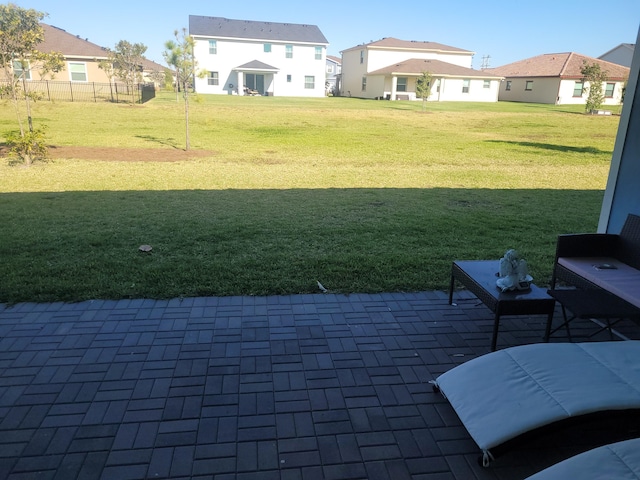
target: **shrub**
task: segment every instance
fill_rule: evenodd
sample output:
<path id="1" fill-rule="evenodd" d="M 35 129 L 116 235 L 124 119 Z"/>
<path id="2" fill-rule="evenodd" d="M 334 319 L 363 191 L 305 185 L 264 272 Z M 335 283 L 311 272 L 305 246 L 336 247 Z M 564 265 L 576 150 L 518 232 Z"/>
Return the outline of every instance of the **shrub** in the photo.
<path id="1" fill-rule="evenodd" d="M 44 128 L 39 128 L 32 131 L 28 131 L 21 135 L 20 132 L 10 132 L 7 136 L 7 143 L 9 147 L 9 158 L 13 160 L 13 163 L 21 163 L 26 165 L 30 165 L 36 161 L 46 161 L 48 158 L 48 149 L 45 140 Z"/>

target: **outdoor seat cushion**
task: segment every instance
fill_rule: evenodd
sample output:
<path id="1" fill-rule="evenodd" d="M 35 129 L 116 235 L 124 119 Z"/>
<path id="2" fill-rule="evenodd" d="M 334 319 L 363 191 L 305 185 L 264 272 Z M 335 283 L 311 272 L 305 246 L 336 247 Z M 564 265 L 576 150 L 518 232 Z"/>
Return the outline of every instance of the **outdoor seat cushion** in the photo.
<path id="1" fill-rule="evenodd" d="M 626 264 L 612 257 L 561 257 L 557 260 L 560 265 L 584 278 L 594 284 L 625 300 L 640 309 L 640 270 Z M 613 269 L 599 269 L 595 267 L 606 264 L 616 267 Z"/>
<path id="2" fill-rule="evenodd" d="M 565 480 L 569 479 L 592 480 L 640 480 L 640 439 L 632 439 L 603 446 L 580 454 L 563 461 L 527 478 L 527 480 Z"/>
<path id="3" fill-rule="evenodd" d="M 492 456 L 489 450 L 526 433 L 561 420 L 602 411 L 640 409 L 640 341 L 615 341 L 611 342 L 535 344 L 513 347 L 487 354 L 464 363 L 439 376 L 434 383 L 448 400 L 471 436 L 484 453 L 484 460 L 487 465 Z"/>

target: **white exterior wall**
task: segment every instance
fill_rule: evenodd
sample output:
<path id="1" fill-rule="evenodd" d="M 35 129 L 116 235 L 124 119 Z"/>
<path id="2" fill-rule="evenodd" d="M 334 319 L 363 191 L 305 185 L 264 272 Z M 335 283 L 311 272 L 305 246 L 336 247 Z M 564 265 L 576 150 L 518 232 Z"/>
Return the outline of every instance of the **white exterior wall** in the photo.
<path id="1" fill-rule="evenodd" d="M 585 104 L 588 97 L 588 92 L 587 87 L 589 86 L 589 82 L 585 82 L 585 88 L 581 97 L 574 97 L 573 94 L 575 87 L 576 80 L 562 80 L 560 86 L 560 92 L 558 104 Z M 623 86 L 621 82 L 603 82 L 603 94 L 607 83 L 615 83 L 614 93 L 612 97 L 604 99 L 603 105 L 619 105 L 622 97 L 622 92 Z"/>
<path id="2" fill-rule="evenodd" d="M 491 80 L 489 88 L 484 88 L 484 79 L 470 79 L 469 88 L 469 93 L 463 93 L 463 88 L 464 78 L 458 78 L 440 77 L 434 76 L 432 82 L 431 93 L 427 101 L 455 101 L 478 102 L 497 102 L 500 80 Z M 410 100 L 423 101 L 416 96 L 416 85 L 417 77 L 409 77 L 407 84 L 407 92 L 396 92 L 396 96 L 401 96 L 408 95 Z M 384 92 L 378 93 L 369 98 L 372 98 L 380 96 L 384 98 L 391 95 L 392 87 L 392 78 L 387 76 L 384 80 Z"/>
<path id="3" fill-rule="evenodd" d="M 215 39 L 217 44 L 217 54 L 209 54 L 209 38 L 195 37 L 194 55 L 198 63 L 198 68 L 207 71 L 217 71 L 219 75 L 219 86 L 209 86 L 207 78 L 197 78 L 195 82 L 196 92 L 208 94 L 231 94 L 230 83 L 242 94 L 242 87 L 239 83 L 238 73 L 234 69 L 244 64 L 257 60 L 278 69 L 277 73 L 253 71 L 247 70 L 247 73 L 259 73 L 265 75 L 265 89 L 269 95 L 319 97 L 325 96 L 326 45 L 310 45 L 291 43 L 279 43 L 256 40 L 248 41 L 233 39 Z M 314 89 L 305 88 L 305 76 L 314 76 Z M 293 45 L 293 58 L 286 58 L 285 45 Z M 322 46 L 322 59 L 315 60 L 315 46 Z M 271 43 L 271 52 L 264 52 L 264 43 Z M 291 82 L 287 82 L 287 75 L 291 75 Z"/>

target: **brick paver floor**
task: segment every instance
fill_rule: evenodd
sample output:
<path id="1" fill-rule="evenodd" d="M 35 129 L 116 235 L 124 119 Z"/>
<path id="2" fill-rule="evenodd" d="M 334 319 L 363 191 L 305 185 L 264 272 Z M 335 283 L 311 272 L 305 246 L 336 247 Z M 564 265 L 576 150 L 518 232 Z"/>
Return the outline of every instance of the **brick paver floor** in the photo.
<path id="1" fill-rule="evenodd" d="M 78 303 L 0 305 L 0 479 L 306 479 L 521 479 L 576 452 L 582 431 L 526 444 L 498 459 L 489 469 L 476 464 L 480 452 L 445 399 L 432 391 L 429 381 L 457 364 L 488 352 L 494 315 L 465 291 L 458 295 L 458 306 L 449 306 L 446 292 L 420 293 L 199 298 L 156 300 L 89 301 Z M 545 317 L 537 316 L 504 318 L 497 348 L 542 341 Z"/>

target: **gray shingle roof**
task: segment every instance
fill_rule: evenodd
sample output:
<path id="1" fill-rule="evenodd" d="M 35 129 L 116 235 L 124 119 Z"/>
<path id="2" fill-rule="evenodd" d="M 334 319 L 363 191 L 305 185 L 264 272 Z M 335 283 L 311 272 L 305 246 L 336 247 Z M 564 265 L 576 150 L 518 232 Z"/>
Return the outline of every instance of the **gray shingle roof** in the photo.
<path id="1" fill-rule="evenodd" d="M 203 36 L 219 38 L 231 38 L 254 39 L 270 41 L 322 44 L 328 44 L 327 40 L 318 27 L 314 25 L 241 20 L 236 20 L 219 17 L 196 16 L 189 15 L 189 33 L 193 36 Z"/>

